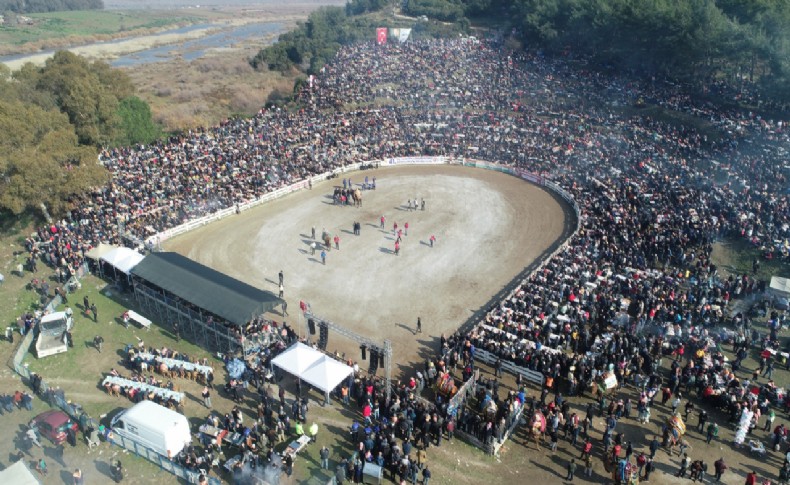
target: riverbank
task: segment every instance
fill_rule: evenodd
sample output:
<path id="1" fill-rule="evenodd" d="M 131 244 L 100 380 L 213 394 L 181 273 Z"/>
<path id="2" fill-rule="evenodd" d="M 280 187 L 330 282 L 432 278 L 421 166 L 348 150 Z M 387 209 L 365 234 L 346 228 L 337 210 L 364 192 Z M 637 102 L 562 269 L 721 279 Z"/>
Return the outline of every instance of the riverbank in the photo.
<path id="1" fill-rule="evenodd" d="M 288 31 L 299 21 L 305 20 L 310 12 L 322 6 L 342 4 L 343 0 L 298 0 L 284 5 L 265 1 L 254 6 L 204 10 L 188 9 L 190 16 L 204 15 L 207 21 L 183 27 L 166 29 L 154 34 L 71 47 L 67 50 L 94 60 L 102 60 L 121 68 L 129 75 L 137 89 L 137 95 L 149 103 L 154 118 L 166 132 L 177 132 L 216 124 L 230 116 L 252 116 L 264 105 L 272 92 L 291 93 L 295 73 L 290 75 L 253 69 L 248 62 L 260 49 L 275 42 L 280 33 Z M 1 62 L 15 71 L 28 61 L 41 66 L 51 55 L 49 51 L 33 55 L 19 56 Z M 183 15 L 185 10 L 173 10 L 173 16 Z"/>
<path id="2" fill-rule="evenodd" d="M 33 54 L 10 55 L 0 59 L 0 61 L 12 70 L 17 70 L 29 62 L 40 66 L 59 49 L 65 49 L 93 60 L 100 60 L 111 62 L 118 57 L 162 46 L 179 44 L 249 24 L 271 21 L 289 25 L 305 18 L 313 10 L 323 3 L 319 0 L 312 3 L 282 5 L 259 9 L 229 9 L 221 12 L 190 10 L 191 19 L 205 19 L 199 23 L 195 20 L 193 25 L 176 28 L 174 25 L 141 35 L 133 35 L 129 37 L 82 44 L 73 44 Z M 174 18 L 182 18 L 177 11 L 173 11 Z"/>

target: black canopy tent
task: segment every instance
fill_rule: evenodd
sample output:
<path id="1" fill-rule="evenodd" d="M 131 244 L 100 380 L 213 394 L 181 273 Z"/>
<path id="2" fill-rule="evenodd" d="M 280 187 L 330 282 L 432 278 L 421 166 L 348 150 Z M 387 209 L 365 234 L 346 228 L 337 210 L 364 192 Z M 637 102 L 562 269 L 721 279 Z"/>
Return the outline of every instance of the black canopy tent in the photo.
<path id="1" fill-rule="evenodd" d="M 255 317 L 271 310 L 282 303 L 281 299 L 269 291 L 264 291 L 194 261 L 177 253 L 171 252 L 159 252 L 148 255 L 132 270 L 132 274 L 174 295 L 224 319 L 231 323 L 242 326 Z"/>

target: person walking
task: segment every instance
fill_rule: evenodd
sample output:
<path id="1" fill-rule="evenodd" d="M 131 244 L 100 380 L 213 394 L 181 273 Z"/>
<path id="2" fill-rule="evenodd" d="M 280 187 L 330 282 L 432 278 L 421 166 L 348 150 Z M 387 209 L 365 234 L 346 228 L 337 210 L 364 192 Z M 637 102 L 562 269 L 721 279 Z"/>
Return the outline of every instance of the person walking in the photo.
<path id="1" fill-rule="evenodd" d="M 644 469 L 644 476 L 643 481 L 647 482 L 649 479 L 650 475 L 654 469 L 655 466 L 652 458 L 648 458 Z"/>
<path id="2" fill-rule="evenodd" d="M 649 446 L 650 453 L 650 457 L 651 459 L 655 458 L 656 453 L 660 446 L 659 440 L 658 439 L 655 435 Z"/>
<path id="3" fill-rule="evenodd" d="M 45 462 L 44 458 L 41 458 L 36 464 L 36 470 L 41 474 L 45 476 L 46 476 L 48 471 L 46 462 Z"/>
<path id="4" fill-rule="evenodd" d="M 210 409 L 212 407 L 211 400 L 210 390 L 208 386 L 204 386 L 204 387 L 201 394 L 204 402 L 205 407 L 206 407 Z"/>
<path id="5" fill-rule="evenodd" d="M 428 485 L 431 477 L 432 475 L 427 465 L 423 468 L 422 474 L 423 476 L 423 485 Z"/>
<path id="6" fill-rule="evenodd" d="M 436 240 L 436 239 L 435 235 L 431 235 L 429 239 L 431 249 L 432 247 L 433 249 L 434 244 Z"/>
<path id="7" fill-rule="evenodd" d="M 74 485 L 84 485 L 84 478 L 83 473 L 80 468 L 76 468 L 72 475 Z"/>
<path id="8" fill-rule="evenodd" d="M 98 315 L 98 311 L 96 306 L 95 303 L 93 303 L 90 308 L 94 318 L 94 322 L 97 322 Z"/>
<path id="9" fill-rule="evenodd" d="M 312 226 L 311 229 L 311 238 L 314 239 L 315 239 L 315 226 Z"/>
<path id="10" fill-rule="evenodd" d="M 765 427 L 764 425 L 763 431 L 770 431 L 770 430 L 775 419 L 775 413 L 773 409 L 771 409 L 768 414 L 766 418 Z"/>
<path id="11" fill-rule="evenodd" d="M 100 353 L 102 352 L 102 348 L 104 341 L 103 337 L 99 335 L 96 335 L 93 340 L 93 343 L 95 347 Z"/>
<path id="12" fill-rule="evenodd" d="M 283 299 L 282 306 L 282 316 L 289 316 L 288 312 L 287 311 L 287 302 L 284 300 Z"/>
<path id="13" fill-rule="evenodd" d="M 281 280 L 279 287 L 279 298 L 283 298 L 284 294 L 284 287 Z"/>
<path id="14" fill-rule="evenodd" d="M 316 242 L 312 242 L 310 245 L 311 249 L 311 255 L 315 255 L 316 247 Z"/>
<path id="15" fill-rule="evenodd" d="M 720 458 L 713 462 L 713 470 L 715 473 L 714 477 L 718 483 L 721 481 L 721 477 L 724 473 L 728 466 L 724 462 L 724 458 Z"/>
<path id="16" fill-rule="evenodd" d="M 768 361 L 767 366 L 763 374 L 763 377 L 767 377 L 771 381 L 774 370 L 774 364 L 772 359 Z"/>
<path id="17" fill-rule="evenodd" d="M 700 433 L 704 430 L 705 430 L 705 426 L 707 422 L 708 416 L 707 411 L 703 410 L 705 409 L 700 409 L 699 412 L 698 420 L 698 424 L 697 428 Z"/>
<path id="18" fill-rule="evenodd" d="M 83 298 L 83 309 L 86 315 L 88 315 L 88 312 L 90 308 L 90 304 L 89 299 L 87 295 L 86 294 Z"/>
<path id="19" fill-rule="evenodd" d="M 321 465 L 321 469 L 329 469 L 329 457 L 330 453 L 327 447 L 323 446 L 320 451 Z"/>
<path id="20" fill-rule="evenodd" d="M 680 467 L 678 471 L 675 475 L 677 477 L 684 478 L 689 467 L 690 463 L 690 458 L 685 454 L 684 454 L 680 464 Z"/>
<path id="21" fill-rule="evenodd" d="M 708 424 L 706 436 L 706 442 L 709 446 L 713 438 L 717 437 L 719 430 L 718 425 L 714 422 L 710 422 L 712 423 Z"/>
<path id="22" fill-rule="evenodd" d="M 334 237 L 334 241 L 336 249 L 337 250 L 339 250 L 339 245 L 340 239 L 339 235 L 335 235 Z"/>
<path id="23" fill-rule="evenodd" d="M 745 485 L 756 485 L 757 477 L 757 475 L 755 471 L 751 471 L 746 477 Z"/>
<path id="24" fill-rule="evenodd" d="M 405 222 L 404 225 L 404 235 L 408 236 L 409 223 L 407 222 Z"/>
<path id="25" fill-rule="evenodd" d="M 40 447 L 38 448 L 42 448 L 42 445 L 39 440 L 37 432 L 32 428 L 29 428 L 26 433 L 26 436 L 30 442 L 34 445 Z"/>
<path id="26" fill-rule="evenodd" d="M 282 286 L 284 282 L 284 273 L 281 269 L 278 274 L 279 280 L 279 285 Z"/>
<path id="27" fill-rule="evenodd" d="M 421 317 L 418 316 L 417 322 L 416 325 L 416 329 L 415 333 L 422 333 L 422 328 Z"/>
<path id="28" fill-rule="evenodd" d="M 286 473 L 289 477 L 292 475 L 293 469 L 293 458 L 292 456 L 289 452 L 285 457 L 283 461 L 286 469 Z"/>
<path id="29" fill-rule="evenodd" d="M 575 459 L 572 458 L 570 462 L 567 466 L 567 470 L 568 472 L 566 478 L 566 480 L 571 481 L 573 481 L 574 476 L 577 466 L 575 462 Z"/>
<path id="30" fill-rule="evenodd" d="M 326 251 L 324 250 L 322 250 L 320 254 L 321 260 L 322 260 L 322 264 L 325 265 L 326 263 Z"/>
<path id="31" fill-rule="evenodd" d="M 585 470 L 585 474 L 588 478 L 591 477 L 592 473 L 592 453 L 588 453 L 584 455 Z"/>
<path id="32" fill-rule="evenodd" d="M 380 218 L 380 227 L 382 230 L 385 226 L 385 216 L 382 215 Z"/>
<path id="33" fill-rule="evenodd" d="M 394 251 L 397 257 L 399 255 L 400 247 L 400 245 L 398 241 L 395 242 Z"/>

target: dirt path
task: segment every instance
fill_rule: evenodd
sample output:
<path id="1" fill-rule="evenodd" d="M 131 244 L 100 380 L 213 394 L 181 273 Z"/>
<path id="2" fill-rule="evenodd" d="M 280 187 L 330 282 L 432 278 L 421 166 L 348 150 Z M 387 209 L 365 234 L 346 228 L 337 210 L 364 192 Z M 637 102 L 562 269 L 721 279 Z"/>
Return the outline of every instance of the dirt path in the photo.
<path id="1" fill-rule="evenodd" d="M 316 185 L 312 191 L 304 191 L 187 234 L 168 243 L 166 247 L 255 286 L 277 293 L 277 272 L 285 272 L 285 295 L 291 315 L 285 320 L 305 332 L 298 309 L 300 299 L 309 303 L 314 313 L 373 339 L 392 339 L 396 362 L 418 362 L 429 356 L 442 333 L 452 333 L 497 292 L 561 236 L 564 223 L 563 207 L 548 193 L 515 177 L 478 169 L 445 166 L 386 169 L 351 174 L 353 182 L 361 183 L 365 176 L 377 178 L 377 190 L 364 192 L 363 209 L 334 206 L 329 195 L 341 178 Z M 311 226 L 315 226 L 318 238 L 324 229 L 340 238 L 340 249 L 328 251 L 326 266 L 321 263 L 319 252 L 311 255 Z M 359 352 L 355 344 L 330 333 L 328 350 L 344 352 L 356 360 Z M 393 221 L 402 227 L 409 222 L 408 236 L 404 236 L 399 257 L 394 254 Z M 408 199 L 426 198 L 426 211 L 409 212 L 404 208 Z M 352 234 L 353 221 L 363 223 L 360 237 Z M 414 334 L 417 317 L 422 317 L 423 333 Z M 386 216 L 385 230 L 378 228 L 381 215 Z M 431 234 L 438 240 L 432 249 L 429 244 Z M 269 317 L 281 321 L 279 313 Z"/>

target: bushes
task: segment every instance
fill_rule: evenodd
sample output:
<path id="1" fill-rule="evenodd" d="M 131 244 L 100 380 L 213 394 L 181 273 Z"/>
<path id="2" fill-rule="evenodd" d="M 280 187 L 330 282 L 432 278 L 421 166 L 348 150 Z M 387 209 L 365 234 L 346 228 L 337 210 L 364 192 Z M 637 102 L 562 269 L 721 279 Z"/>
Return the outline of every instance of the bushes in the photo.
<path id="1" fill-rule="evenodd" d="M 259 51 L 257 55 L 250 60 L 250 64 L 257 69 L 264 67 L 274 71 L 286 72 L 294 66 L 301 67 L 309 73 L 316 73 L 334 56 L 341 45 L 365 39 L 373 39 L 378 22 L 368 17 L 347 14 L 347 9 L 335 7 L 325 7 L 313 12 L 308 18 L 307 22 L 298 24 L 296 29 L 280 36 L 278 42 Z"/>
<path id="2" fill-rule="evenodd" d="M 404 9 L 405 12 L 413 16 L 426 16 L 435 19 L 448 22 L 454 22 L 464 17 L 464 7 L 459 3 L 452 2 L 449 0 L 408 0 Z"/>

